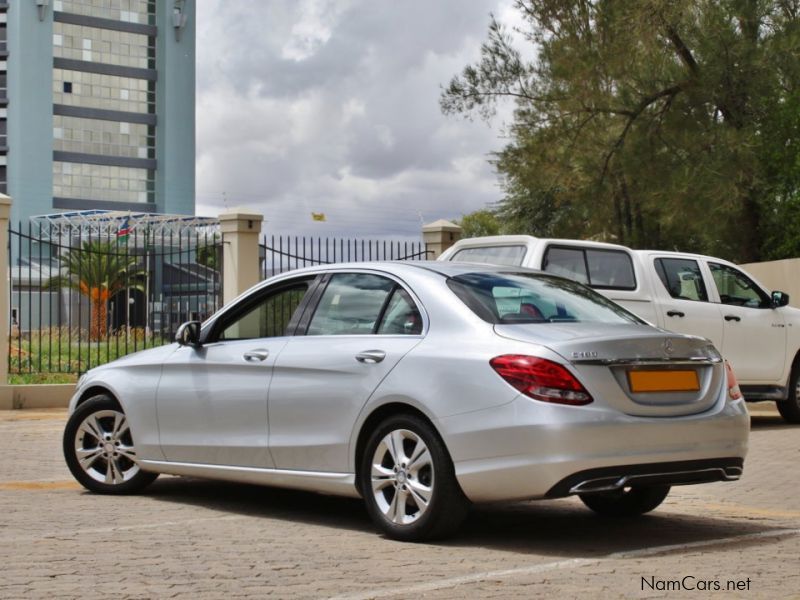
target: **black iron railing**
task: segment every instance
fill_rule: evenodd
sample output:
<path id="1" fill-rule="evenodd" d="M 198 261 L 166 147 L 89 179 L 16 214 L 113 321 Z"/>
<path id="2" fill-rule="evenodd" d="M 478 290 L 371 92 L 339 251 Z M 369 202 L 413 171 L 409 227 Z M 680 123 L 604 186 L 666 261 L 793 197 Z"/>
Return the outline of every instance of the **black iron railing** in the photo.
<path id="1" fill-rule="evenodd" d="M 9 378 L 12 383 L 43 382 L 58 379 L 48 376 L 59 374 L 77 374 L 126 354 L 170 342 L 181 322 L 194 319 L 203 320 L 220 307 L 220 241 L 217 233 L 184 231 L 178 232 L 127 230 L 117 225 L 106 228 L 60 227 L 56 230 L 30 224 L 9 231 L 11 333 L 9 341 Z"/>
<path id="2" fill-rule="evenodd" d="M 304 267 L 345 262 L 385 261 L 398 260 L 426 260 L 428 254 L 422 242 L 414 241 L 379 240 L 366 240 L 296 236 L 270 236 L 261 240 L 261 273 L 262 279 L 288 271 Z"/>

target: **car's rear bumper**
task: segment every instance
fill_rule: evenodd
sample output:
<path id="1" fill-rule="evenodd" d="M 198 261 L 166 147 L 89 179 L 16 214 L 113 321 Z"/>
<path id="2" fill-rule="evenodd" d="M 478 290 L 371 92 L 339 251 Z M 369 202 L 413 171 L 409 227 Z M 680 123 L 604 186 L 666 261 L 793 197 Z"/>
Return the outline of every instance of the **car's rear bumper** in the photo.
<path id="1" fill-rule="evenodd" d="M 577 494 L 617 490 L 630 486 L 665 485 L 673 486 L 737 480 L 741 477 L 744 459 L 735 457 L 713 459 L 626 465 L 589 469 L 567 476 L 547 491 L 546 498 L 556 498 Z"/>
<path id="2" fill-rule="evenodd" d="M 467 497 L 477 502 L 553 497 L 612 488 L 619 485 L 686 484 L 737 479 L 740 475 L 747 448 L 749 418 L 743 401 L 728 402 L 722 399 L 711 409 L 695 415 L 664 418 L 627 416 L 601 407 L 572 407 L 540 403 L 523 397 L 501 407 L 442 419 L 439 426 L 453 458 L 457 478 Z"/>

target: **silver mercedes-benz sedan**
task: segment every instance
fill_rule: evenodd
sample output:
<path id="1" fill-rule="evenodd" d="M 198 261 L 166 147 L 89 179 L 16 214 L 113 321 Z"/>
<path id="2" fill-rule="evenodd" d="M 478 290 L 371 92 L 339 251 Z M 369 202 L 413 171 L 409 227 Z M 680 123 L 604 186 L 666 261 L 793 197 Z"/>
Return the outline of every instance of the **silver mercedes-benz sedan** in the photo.
<path id="1" fill-rule="evenodd" d="M 436 262 L 338 264 L 295 271 L 263 281 L 204 322 L 182 325 L 175 344 L 131 355 L 94 369 L 79 380 L 62 442 L 67 463 L 76 480 L 91 491 L 115 494 L 137 492 L 163 473 L 266 484 L 363 498 L 374 522 L 391 538 L 421 541 L 450 534 L 460 525 L 471 502 L 579 496 L 588 507 L 603 515 L 638 515 L 652 510 L 664 500 L 671 486 L 739 479 L 746 453 L 749 421 L 734 375 L 708 340 L 658 330 L 585 286 L 559 277 L 520 268 Z"/>

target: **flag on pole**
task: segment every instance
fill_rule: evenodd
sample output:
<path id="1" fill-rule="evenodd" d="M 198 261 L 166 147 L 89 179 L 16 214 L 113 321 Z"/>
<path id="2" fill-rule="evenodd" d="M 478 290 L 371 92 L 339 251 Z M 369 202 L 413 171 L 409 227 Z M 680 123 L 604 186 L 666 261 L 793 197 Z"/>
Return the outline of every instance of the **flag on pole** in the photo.
<path id="1" fill-rule="evenodd" d="M 118 230 L 116 235 L 118 244 L 127 243 L 130 233 L 131 229 L 129 226 L 129 220 L 127 216 L 120 226 Z"/>

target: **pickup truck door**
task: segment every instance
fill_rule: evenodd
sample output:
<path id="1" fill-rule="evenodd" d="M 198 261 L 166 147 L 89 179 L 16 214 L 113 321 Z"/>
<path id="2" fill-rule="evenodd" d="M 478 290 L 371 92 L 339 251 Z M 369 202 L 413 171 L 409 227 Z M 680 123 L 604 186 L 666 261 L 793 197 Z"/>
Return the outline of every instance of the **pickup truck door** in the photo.
<path id="1" fill-rule="evenodd" d="M 723 343 L 723 322 L 719 304 L 712 302 L 710 298 L 708 280 L 699 261 L 691 258 L 652 255 L 648 258 L 649 266 L 655 270 L 658 281 L 654 281 L 653 289 L 658 302 L 659 325 L 670 331 L 704 337 L 712 341 L 716 347 L 722 351 Z"/>
<path id="2" fill-rule="evenodd" d="M 765 383 L 774 383 L 781 380 L 785 368 L 787 337 L 785 319 L 779 310 L 773 308 L 770 296 L 742 271 L 731 265 L 708 261 L 708 265 L 720 304 L 724 334 L 721 350 L 726 359 L 730 361 L 740 382 Z"/>

